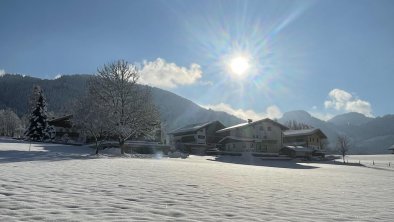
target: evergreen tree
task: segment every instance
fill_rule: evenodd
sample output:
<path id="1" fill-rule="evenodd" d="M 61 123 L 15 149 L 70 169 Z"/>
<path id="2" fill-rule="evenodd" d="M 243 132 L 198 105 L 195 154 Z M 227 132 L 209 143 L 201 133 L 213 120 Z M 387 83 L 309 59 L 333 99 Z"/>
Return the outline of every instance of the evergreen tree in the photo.
<path id="1" fill-rule="evenodd" d="M 47 121 L 47 117 L 46 102 L 41 89 L 38 93 L 38 101 L 37 99 L 36 105 L 30 116 L 29 122 L 29 126 L 25 134 L 26 138 L 33 141 L 42 141 L 47 138 L 47 129 L 48 125 Z"/>

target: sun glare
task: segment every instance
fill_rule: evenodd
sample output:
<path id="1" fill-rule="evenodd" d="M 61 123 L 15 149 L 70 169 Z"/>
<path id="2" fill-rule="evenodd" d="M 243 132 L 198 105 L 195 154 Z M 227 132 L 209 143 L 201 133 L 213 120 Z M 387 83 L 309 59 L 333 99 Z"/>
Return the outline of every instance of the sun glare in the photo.
<path id="1" fill-rule="evenodd" d="M 240 76 L 245 75 L 247 71 L 248 71 L 250 67 L 250 63 L 248 58 L 243 56 L 239 56 L 231 59 L 230 64 L 229 62 L 231 72 Z"/>

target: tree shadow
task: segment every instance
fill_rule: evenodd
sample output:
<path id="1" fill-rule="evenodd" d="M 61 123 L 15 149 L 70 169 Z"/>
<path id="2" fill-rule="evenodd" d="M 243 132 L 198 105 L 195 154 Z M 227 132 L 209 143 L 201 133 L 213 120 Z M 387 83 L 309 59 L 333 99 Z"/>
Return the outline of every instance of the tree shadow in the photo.
<path id="1" fill-rule="evenodd" d="M 5 163 L 21 162 L 32 161 L 59 161 L 81 159 L 91 159 L 92 155 L 94 154 L 94 150 L 86 146 L 80 146 L 64 145 L 44 143 L 31 142 L 32 147 L 31 151 L 28 150 L 16 149 L 0 150 L 0 164 Z M 1 142 L 10 143 L 18 143 L 22 144 L 28 148 L 29 144 L 25 142 L 27 141 L 7 140 L 0 139 L 0 144 Z M 39 146 L 39 150 L 37 150 L 37 145 Z"/>
<path id="2" fill-rule="evenodd" d="M 6 137 L 0 137 L 0 143 L 26 143 L 28 142 L 21 139 L 17 139 Z"/>
<path id="3" fill-rule="evenodd" d="M 304 165 L 295 160 L 268 160 L 257 157 L 241 156 L 218 156 L 214 159 L 210 159 L 208 160 L 226 163 L 236 164 L 249 165 L 260 166 L 277 168 L 298 169 L 313 169 L 320 168 L 316 166 Z"/>

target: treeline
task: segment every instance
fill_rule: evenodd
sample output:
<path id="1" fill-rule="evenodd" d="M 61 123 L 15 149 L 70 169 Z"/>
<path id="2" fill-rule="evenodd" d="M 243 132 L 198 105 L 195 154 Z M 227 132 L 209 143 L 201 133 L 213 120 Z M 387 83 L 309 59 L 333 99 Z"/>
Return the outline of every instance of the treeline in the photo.
<path id="1" fill-rule="evenodd" d="M 14 137 L 18 137 L 22 136 L 25 129 L 25 124 L 23 124 L 27 121 L 22 121 L 22 119 L 18 117 L 18 115 L 10 109 L 3 109 L 1 110 L 0 111 L 0 136 Z"/>

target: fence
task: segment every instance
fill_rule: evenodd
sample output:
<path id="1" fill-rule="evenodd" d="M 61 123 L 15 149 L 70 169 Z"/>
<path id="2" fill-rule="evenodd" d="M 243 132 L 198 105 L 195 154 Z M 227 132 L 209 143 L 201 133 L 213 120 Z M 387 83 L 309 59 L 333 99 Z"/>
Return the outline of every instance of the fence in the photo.
<path id="1" fill-rule="evenodd" d="M 356 164 L 368 166 L 377 167 L 386 168 L 390 168 L 394 169 L 394 161 L 375 160 L 363 160 L 349 159 L 345 158 L 345 162 L 348 164 L 352 164 L 352 165 Z M 338 159 L 337 161 L 343 161 Z"/>

